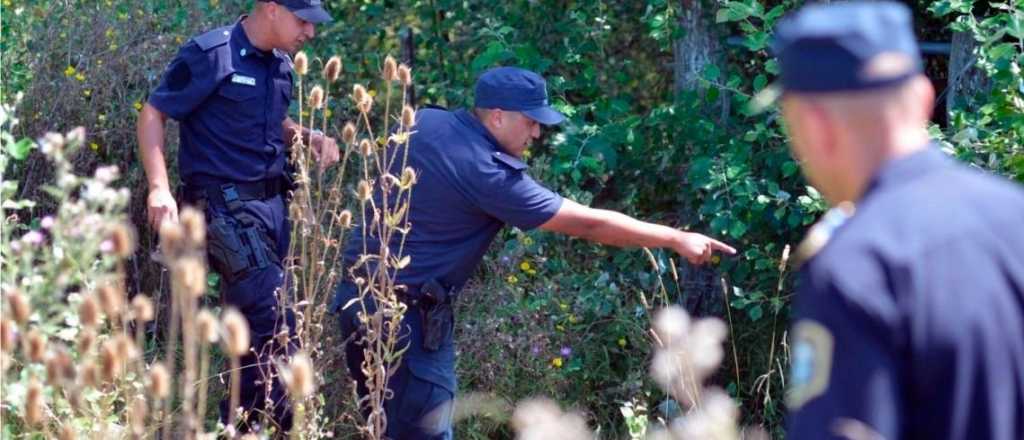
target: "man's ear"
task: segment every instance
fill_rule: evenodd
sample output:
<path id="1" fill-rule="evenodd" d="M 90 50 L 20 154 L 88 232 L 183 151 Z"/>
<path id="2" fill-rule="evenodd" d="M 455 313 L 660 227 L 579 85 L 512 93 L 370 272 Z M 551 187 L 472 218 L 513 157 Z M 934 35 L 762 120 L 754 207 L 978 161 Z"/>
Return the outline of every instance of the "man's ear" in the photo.
<path id="1" fill-rule="evenodd" d="M 838 136 L 840 119 L 841 115 L 834 114 L 832 108 L 809 99 L 804 105 L 804 123 L 806 127 L 804 134 L 807 138 L 808 148 L 815 148 L 820 157 L 835 159 L 838 153 Z"/>

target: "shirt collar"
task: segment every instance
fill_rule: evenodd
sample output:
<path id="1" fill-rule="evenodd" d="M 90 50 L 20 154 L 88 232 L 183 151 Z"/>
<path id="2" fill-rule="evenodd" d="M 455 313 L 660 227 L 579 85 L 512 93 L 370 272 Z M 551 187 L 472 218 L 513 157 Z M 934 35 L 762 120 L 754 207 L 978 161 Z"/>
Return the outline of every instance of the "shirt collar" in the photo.
<path id="1" fill-rule="evenodd" d="M 265 57 L 271 53 L 268 51 L 264 51 L 254 46 L 246 34 L 241 22 L 246 19 L 247 15 L 242 15 L 237 20 L 232 30 L 232 41 L 237 44 L 232 46 L 239 51 L 239 55 L 243 58 L 247 56 L 254 55 Z"/>
<path id="2" fill-rule="evenodd" d="M 874 176 L 865 193 L 865 197 L 880 188 L 902 184 L 948 166 L 952 162 L 934 143 L 930 143 L 926 148 L 906 156 L 891 160 L 885 163 Z"/>
<path id="3" fill-rule="evenodd" d="M 485 138 L 494 150 L 499 152 L 503 151 L 500 147 L 499 143 L 477 117 L 466 109 L 461 109 L 455 112 L 455 116 L 465 125 Z"/>

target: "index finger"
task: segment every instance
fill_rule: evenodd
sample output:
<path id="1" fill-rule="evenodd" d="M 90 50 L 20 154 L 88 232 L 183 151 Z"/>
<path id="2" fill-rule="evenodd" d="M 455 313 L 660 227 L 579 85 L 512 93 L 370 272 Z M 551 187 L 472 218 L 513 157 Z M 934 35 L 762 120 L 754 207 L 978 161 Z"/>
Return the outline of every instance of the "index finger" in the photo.
<path id="1" fill-rule="evenodd" d="M 710 239 L 711 247 L 715 250 L 717 250 L 731 255 L 736 253 L 736 249 L 724 243 L 714 239 Z"/>

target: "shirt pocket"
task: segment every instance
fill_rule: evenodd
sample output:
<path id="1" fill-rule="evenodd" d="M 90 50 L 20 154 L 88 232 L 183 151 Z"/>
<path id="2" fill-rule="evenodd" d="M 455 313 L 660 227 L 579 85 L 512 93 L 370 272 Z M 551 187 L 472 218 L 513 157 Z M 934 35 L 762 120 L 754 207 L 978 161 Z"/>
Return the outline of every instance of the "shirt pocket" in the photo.
<path id="1" fill-rule="evenodd" d="M 220 122 L 214 128 L 222 130 L 224 135 L 250 148 L 257 148 L 262 149 L 264 142 L 264 133 L 267 120 L 267 106 L 265 100 L 265 91 L 260 88 L 259 84 L 252 86 L 245 84 L 232 83 L 229 79 L 220 85 L 216 93 L 215 119 Z"/>

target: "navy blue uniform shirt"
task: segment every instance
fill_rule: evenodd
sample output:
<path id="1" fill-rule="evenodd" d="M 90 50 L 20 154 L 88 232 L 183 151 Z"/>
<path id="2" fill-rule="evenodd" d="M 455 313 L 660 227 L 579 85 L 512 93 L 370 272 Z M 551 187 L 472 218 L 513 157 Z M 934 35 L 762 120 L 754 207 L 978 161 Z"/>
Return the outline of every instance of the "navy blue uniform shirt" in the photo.
<path id="1" fill-rule="evenodd" d="M 839 430 L 861 424 L 888 439 L 1024 439 L 1024 189 L 957 163 L 933 147 L 923 151 L 885 164 L 873 180 L 852 217 L 836 229 L 828 243 L 804 265 L 796 305 L 796 322 L 793 330 L 789 439 L 837 439 Z"/>
<path id="2" fill-rule="evenodd" d="M 561 206 L 562 198 L 530 177 L 525 163 L 501 150 L 498 143 L 476 117 L 464 110 L 452 112 L 428 107 L 417 112 L 408 152 L 408 166 L 417 171 L 418 181 L 413 188 L 409 218 L 411 230 L 404 243 L 404 254 L 411 257 L 410 265 L 398 273 L 398 283 L 415 287 L 434 277 L 447 286 L 461 287 L 472 274 L 495 236 L 506 223 L 525 230 L 535 228 L 553 217 Z M 353 231 L 345 255 L 347 268 L 362 254 L 361 231 Z M 372 237 L 367 244 L 371 254 L 375 253 L 379 242 Z M 394 175 L 400 175 L 402 170 L 393 170 Z"/>
<path id="3" fill-rule="evenodd" d="M 180 50 L 169 66 L 159 86 L 149 97 L 149 104 L 180 123 L 179 169 L 182 180 L 187 183 L 202 183 L 211 179 L 247 182 L 282 176 L 286 160 L 283 126 L 292 93 L 292 68 L 289 58 L 278 51 L 261 51 L 252 45 L 239 21 L 233 25 L 213 30 L 189 40 Z"/>

